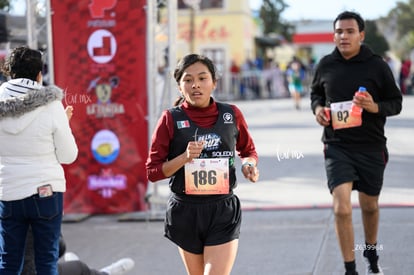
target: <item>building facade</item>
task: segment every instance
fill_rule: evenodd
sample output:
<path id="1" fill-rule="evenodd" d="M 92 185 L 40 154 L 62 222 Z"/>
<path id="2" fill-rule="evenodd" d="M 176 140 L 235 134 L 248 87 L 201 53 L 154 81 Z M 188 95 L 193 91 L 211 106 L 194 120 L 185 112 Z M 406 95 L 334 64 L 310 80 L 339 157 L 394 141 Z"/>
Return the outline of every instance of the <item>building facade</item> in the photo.
<path id="1" fill-rule="evenodd" d="M 191 52 L 206 55 L 214 61 L 220 74 L 220 78 L 215 96 L 224 96 L 225 90 L 229 89 L 230 83 L 229 71 L 233 61 L 240 66 L 246 59 L 255 59 L 255 38 L 258 33 L 258 28 L 252 15 L 248 0 L 203 0 L 199 1 L 199 5 L 194 10 L 185 3 L 188 1 L 178 0 L 177 33 L 177 59 Z"/>

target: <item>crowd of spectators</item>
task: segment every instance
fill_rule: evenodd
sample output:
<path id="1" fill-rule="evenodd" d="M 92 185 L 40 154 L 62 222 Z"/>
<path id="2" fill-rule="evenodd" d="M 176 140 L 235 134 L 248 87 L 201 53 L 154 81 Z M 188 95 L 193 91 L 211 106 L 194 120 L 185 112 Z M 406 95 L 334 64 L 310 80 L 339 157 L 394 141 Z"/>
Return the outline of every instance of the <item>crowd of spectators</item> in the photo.
<path id="1" fill-rule="evenodd" d="M 250 59 L 247 60 L 240 65 L 238 65 L 233 61 L 230 68 L 231 78 L 231 92 L 236 98 L 243 99 L 272 98 L 284 98 L 290 96 L 289 85 L 289 73 L 293 64 L 299 63 L 300 69 L 300 81 L 303 85 L 303 90 L 305 93 L 309 92 L 309 86 L 313 70 L 313 63 L 308 61 L 307 65 L 296 57 L 283 68 L 276 62 L 272 59 L 265 60 L 258 58 L 254 60 Z"/>
<path id="2" fill-rule="evenodd" d="M 230 71 L 231 85 L 230 90 L 231 98 L 246 100 L 247 99 L 272 98 L 282 98 L 291 97 L 295 99 L 294 104 L 297 109 L 300 109 L 299 99 L 309 94 L 314 70 L 317 65 L 314 59 L 304 61 L 294 56 L 290 62 L 282 67 L 272 59 L 264 60 L 260 58 L 254 59 L 248 59 L 239 65 L 234 61 L 231 62 Z M 392 63 L 391 58 L 388 62 L 393 68 L 394 76 L 400 87 L 403 94 L 414 94 L 414 77 L 411 60 L 409 59 L 402 59 L 401 65 Z M 292 84 L 295 80 L 295 85 Z"/>

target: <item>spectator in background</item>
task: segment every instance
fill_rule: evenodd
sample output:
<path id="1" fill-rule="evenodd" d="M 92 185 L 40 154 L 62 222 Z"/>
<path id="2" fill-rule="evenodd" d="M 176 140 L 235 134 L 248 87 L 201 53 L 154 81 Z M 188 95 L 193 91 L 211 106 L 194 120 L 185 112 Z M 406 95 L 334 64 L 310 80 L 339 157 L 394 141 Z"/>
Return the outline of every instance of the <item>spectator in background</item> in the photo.
<path id="1" fill-rule="evenodd" d="M 0 85 L 8 80 L 7 79 L 7 78 L 1 70 L 0 71 Z M 5 61 L 4 58 L 0 58 L 0 68 L 3 67 Z"/>
<path id="2" fill-rule="evenodd" d="M 265 82 L 265 87 L 267 90 L 269 98 L 276 98 L 285 97 L 287 93 L 284 83 L 284 76 L 277 63 L 274 62 L 273 59 L 269 59 L 265 64 L 265 67 L 262 73 L 262 77 L 264 78 Z"/>
<path id="3" fill-rule="evenodd" d="M 391 70 L 395 79 L 396 79 L 397 82 L 398 79 L 398 73 L 396 67 L 395 61 L 393 59 L 390 55 L 386 54 L 384 57 L 385 62 L 387 63 Z"/>
<path id="4" fill-rule="evenodd" d="M 233 94 L 237 94 L 239 93 L 241 88 L 240 77 L 240 73 L 241 69 L 240 68 L 237 64 L 236 61 L 232 60 L 230 68 L 231 78 L 231 93 Z"/>
<path id="5" fill-rule="evenodd" d="M 411 64 L 412 64 L 410 59 L 404 59 L 402 61 L 400 73 L 399 82 L 401 91 L 403 94 L 407 94 L 407 82 L 409 78 L 411 70 Z"/>
<path id="6" fill-rule="evenodd" d="M 298 59 L 294 57 L 293 61 L 290 63 L 286 71 L 286 75 L 288 83 L 288 88 L 292 98 L 293 98 L 295 107 L 298 111 L 301 107 L 301 98 L 304 92 L 303 81 L 305 77 L 306 69 L 305 71 L 304 67 Z"/>
<path id="7" fill-rule="evenodd" d="M 255 64 L 255 62 L 250 59 L 247 59 L 243 64 L 241 68 L 241 82 L 242 86 L 241 91 L 241 98 L 243 99 L 247 99 L 250 93 L 252 94 L 253 98 L 260 98 L 260 86 L 259 79 L 258 74 L 259 76 L 259 71 Z"/>
<path id="8" fill-rule="evenodd" d="M 254 62 L 254 67 L 259 70 L 260 70 L 260 71 L 264 69 L 264 62 L 263 58 L 259 57 L 256 57 L 255 61 Z"/>
<path id="9" fill-rule="evenodd" d="M 103 268 L 99 271 L 91 268 L 79 259 L 75 254 L 70 252 L 65 254 L 66 250 L 66 244 L 62 235 L 60 233 L 59 242 L 59 258 L 61 259 L 58 263 L 58 274 L 61 275 L 121 275 L 131 270 L 134 265 L 134 261 L 129 258 L 123 258 Z M 35 255 L 33 239 L 33 233 L 31 227 L 29 227 L 26 236 L 25 250 L 23 270 L 21 275 L 31 275 L 36 274 Z M 70 120 L 73 114 L 73 106 L 69 106 L 65 109 L 68 120 Z"/>
<path id="10" fill-rule="evenodd" d="M 78 150 L 65 110 L 61 101 L 63 97 L 62 90 L 54 86 L 42 87 L 42 71 L 43 67 L 42 54 L 38 51 L 24 46 L 13 49 L 7 57 L 3 67 L 3 72 L 12 79 L 0 85 L 0 228 L 0 274 L 20 274 L 23 264 L 25 242 L 28 228 L 32 228 L 34 240 L 36 261 L 36 270 L 38 275 L 54 275 L 58 273 L 57 266 L 59 251 L 59 240 L 63 210 L 63 194 L 66 190 L 66 182 L 63 168 L 61 164 L 68 164 L 74 162 L 77 156 Z"/>

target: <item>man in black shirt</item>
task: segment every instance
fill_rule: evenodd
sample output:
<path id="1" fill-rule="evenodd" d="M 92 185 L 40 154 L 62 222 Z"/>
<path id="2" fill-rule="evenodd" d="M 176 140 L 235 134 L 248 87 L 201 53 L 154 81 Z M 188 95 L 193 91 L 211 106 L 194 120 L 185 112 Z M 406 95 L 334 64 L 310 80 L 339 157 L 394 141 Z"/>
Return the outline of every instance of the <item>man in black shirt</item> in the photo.
<path id="1" fill-rule="evenodd" d="M 358 13 L 345 11 L 337 16 L 333 23 L 334 27 L 334 39 L 336 46 L 332 53 L 322 58 L 317 67 L 312 84 L 311 99 L 311 106 L 317 122 L 324 127 L 322 140 L 324 144 L 325 164 L 329 188 L 333 198 L 336 232 L 345 265 L 346 275 L 357 275 L 355 260 L 355 251 L 361 250 L 367 263 L 367 274 L 383 274 L 378 262 L 377 250 L 381 250 L 383 245 L 377 244 L 379 217 L 379 210 L 378 199 L 382 187 L 384 171 L 388 158 L 384 128 L 387 116 L 399 114 L 402 107 L 402 96 L 390 69 L 381 57 L 375 54 L 366 46 L 362 44 L 365 36 L 364 21 Z M 355 244 L 352 220 L 352 213 L 351 194 L 352 190 L 358 190 L 364 228 L 365 244 Z M 363 108 L 362 114 L 358 115 L 352 111 L 353 106 Z M 355 94 L 360 86 L 366 87 L 366 92 Z"/>

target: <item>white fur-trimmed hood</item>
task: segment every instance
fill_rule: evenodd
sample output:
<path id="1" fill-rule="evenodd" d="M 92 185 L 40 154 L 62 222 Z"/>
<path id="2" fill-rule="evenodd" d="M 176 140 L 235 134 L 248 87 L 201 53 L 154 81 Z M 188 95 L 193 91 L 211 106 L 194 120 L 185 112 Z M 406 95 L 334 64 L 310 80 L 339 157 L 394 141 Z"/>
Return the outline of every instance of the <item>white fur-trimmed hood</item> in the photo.
<path id="1" fill-rule="evenodd" d="M 46 105 L 52 102 L 57 100 L 61 101 L 63 98 L 63 91 L 56 86 L 48 86 L 46 87 L 42 87 L 39 89 L 32 89 L 28 88 L 27 92 L 23 96 L 17 97 L 9 97 L 0 99 L 0 120 L 5 118 L 14 117 L 19 117 L 34 110 L 39 107 Z M 1 88 L 5 88 L 3 86 L 8 84 L 7 82 L 2 84 Z M 4 89 L 0 89 L 1 93 Z"/>
<path id="2" fill-rule="evenodd" d="M 0 85 L 0 129 L 1 129 L 8 133 L 17 134 L 27 128 L 38 116 L 48 104 L 57 101 L 61 101 L 63 97 L 63 93 L 61 89 L 55 86 L 42 86 L 36 82 L 26 79 L 14 79 Z"/>

